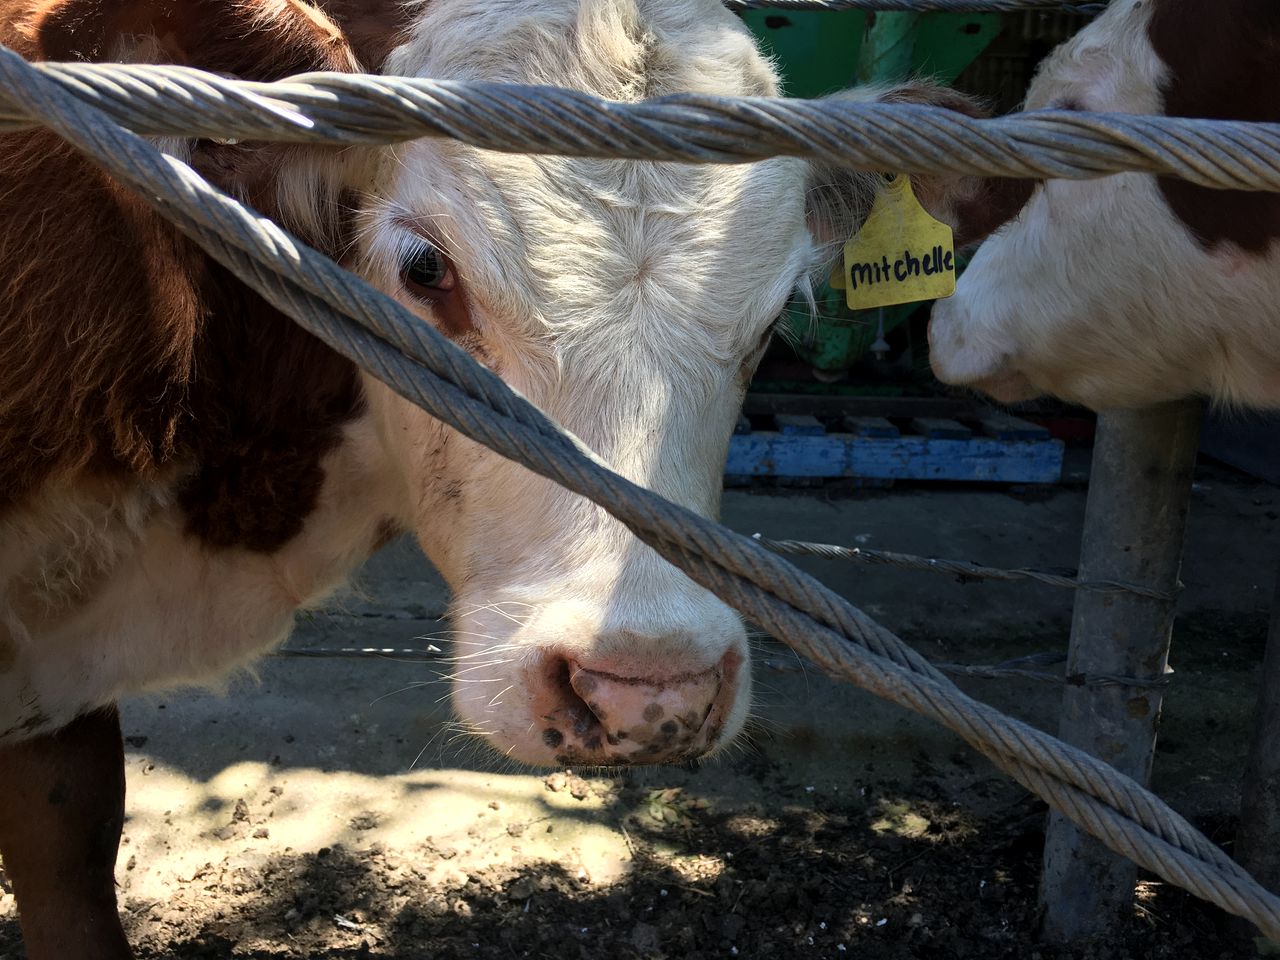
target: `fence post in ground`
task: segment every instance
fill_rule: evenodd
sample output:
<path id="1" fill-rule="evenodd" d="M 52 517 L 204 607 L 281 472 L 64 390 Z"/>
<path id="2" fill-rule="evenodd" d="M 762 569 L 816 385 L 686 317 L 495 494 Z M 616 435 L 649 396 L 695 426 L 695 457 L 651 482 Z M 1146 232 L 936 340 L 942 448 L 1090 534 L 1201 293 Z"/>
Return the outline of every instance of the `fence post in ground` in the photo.
<path id="1" fill-rule="evenodd" d="M 1264 886 L 1273 891 L 1280 887 L 1280 572 L 1279 570 L 1263 666 L 1254 739 L 1243 779 L 1240 824 L 1236 843 L 1237 859 Z"/>
<path id="2" fill-rule="evenodd" d="M 1124 593 L 1079 590 L 1074 607 L 1067 672 L 1070 682 L 1064 694 L 1059 737 L 1098 756 L 1144 785 L 1148 783 L 1162 696 L 1159 687 L 1082 684 L 1089 676 L 1160 677 L 1166 669 L 1187 513 L 1201 418 L 1200 403 L 1188 400 L 1146 409 L 1100 414 L 1089 487 L 1079 569 L 1081 580 L 1121 580 L 1138 583 L 1171 595 L 1166 601 Z M 1137 868 L 1056 814 L 1052 814 L 1047 832 L 1041 893 L 1045 937 L 1061 942 L 1082 939 L 1104 931 L 1132 904 Z"/>

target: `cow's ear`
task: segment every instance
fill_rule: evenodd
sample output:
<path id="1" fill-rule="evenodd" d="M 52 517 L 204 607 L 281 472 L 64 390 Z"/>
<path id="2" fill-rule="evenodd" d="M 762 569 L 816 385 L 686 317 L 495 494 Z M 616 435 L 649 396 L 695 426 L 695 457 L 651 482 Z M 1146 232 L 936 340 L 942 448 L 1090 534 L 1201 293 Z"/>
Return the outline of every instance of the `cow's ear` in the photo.
<path id="1" fill-rule="evenodd" d="M 148 63 L 176 63 L 247 80 L 270 81 L 299 73 L 322 70 L 351 72 L 362 68 L 342 27 L 319 7 L 300 0 L 45 0 L 27 30 L 46 59 Z M 206 178 L 336 256 L 346 247 L 351 217 L 343 198 L 348 166 L 337 148 L 303 147 L 275 144 L 163 139 L 163 148 L 185 159 Z M 343 12 L 353 18 L 365 13 L 361 28 L 367 45 L 373 50 L 378 29 L 386 29 L 390 38 L 393 24 L 372 14 L 391 5 L 385 0 L 343 0 Z"/>
<path id="2" fill-rule="evenodd" d="M 351 46 L 340 27 L 319 8 L 301 0 L 57 0 L 45 1 L 27 27 L 45 59 L 102 62 L 175 63 L 253 80 L 274 80 L 296 73 L 318 70 L 354 71 L 359 66 Z"/>
<path id="3" fill-rule="evenodd" d="M 821 164 L 812 164 L 806 192 L 809 228 L 815 240 L 833 262 L 838 255 L 839 246 L 860 228 L 883 181 L 881 175 Z M 951 89 L 927 83 L 905 83 L 888 87 L 864 87 L 835 94 L 832 99 L 890 103 L 916 103 L 952 110 L 971 117 L 983 117 L 989 114 L 979 101 Z M 984 184 L 979 177 L 912 175 L 913 192 L 929 213 L 957 230 L 957 243 L 965 242 L 964 230 L 959 222 L 961 209 L 980 195 Z"/>
<path id="4" fill-rule="evenodd" d="M 362 67 L 367 71 L 380 72 L 389 52 L 408 39 L 408 30 L 414 5 L 404 0 L 316 0 L 324 11 L 342 30 Z"/>
<path id="5" fill-rule="evenodd" d="M 956 233 L 956 246 L 963 246 L 970 241 L 967 225 L 962 218 L 962 211 L 981 198 L 984 192 L 984 178 L 973 176 L 915 175 L 912 179 L 913 189 L 922 206 L 935 217 L 951 226 Z M 973 118 L 984 118 L 990 116 L 990 111 L 983 102 L 950 88 L 922 83 L 907 83 L 884 90 L 879 97 L 882 103 L 914 103 L 946 109 Z"/>

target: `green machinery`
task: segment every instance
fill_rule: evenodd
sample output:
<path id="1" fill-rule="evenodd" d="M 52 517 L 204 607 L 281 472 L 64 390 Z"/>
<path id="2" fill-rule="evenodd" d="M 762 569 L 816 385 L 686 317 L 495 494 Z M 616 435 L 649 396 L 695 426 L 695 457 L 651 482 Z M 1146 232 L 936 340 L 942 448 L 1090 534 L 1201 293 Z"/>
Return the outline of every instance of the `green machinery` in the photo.
<path id="1" fill-rule="evenodd" d="M 998 14 L 896 13 L 868 14 L 850 11 L 799 11 L 765 8 L 742 13 L 743 19 L 778 63 L 788 97 L 814 98 L 860 83 L 889 83 L 916 76 L 952 85 L 963 75 L 972 82 L 960 86 L 998 101 L 1010 99 L 992 86 L 1013 86 L 1019 99 L 1025 70 L 1009 70 L 1000 57 L 975 71 L 975 62 L 1003 34 L 1013 34 L 1003 60 L 1026 60 L 1028 43 L 1044 32 L 1063 33 L 1062 27 Z M 797 304 L 786 316 L 798 352 L 820 380 L 837 380 L 869 351 L 881 357 L 888 348 L 883 335 L 901 325 L 920 306 L 912 304 L 859 313 L 847 309 L 842 292 L 821 283 L 816 290 L 817 317 L 806 304 Z"/>

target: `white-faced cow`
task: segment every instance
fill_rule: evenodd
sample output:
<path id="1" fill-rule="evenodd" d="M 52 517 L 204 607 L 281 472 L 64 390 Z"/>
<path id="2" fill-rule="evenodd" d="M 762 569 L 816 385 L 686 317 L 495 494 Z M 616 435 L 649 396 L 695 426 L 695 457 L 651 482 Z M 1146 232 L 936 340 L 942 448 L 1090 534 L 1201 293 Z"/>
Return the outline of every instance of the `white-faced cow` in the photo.
<path id="1" fill-rule="evenodd" d="M 1171 178 L 1127 173 L 1091 181 L 1010 182 L 994 186 L 979 231 L 997 229 L 977 251 L 953 298 L 935 305 L 930 330 L 933 369 L 944 382 L 971 385 L 1007 402 L 1049 393 L 1099 409 L 1141 405 L 1198 393 L 1231 405 L 1280 408 L 1280 249 L 1280 195 L 1212 190 Z M 1262 121 L 1280 121 L 1280 5 L 1268 0 L 1116 0 L 1098 19 L 1048 57 L 1030 90 L 1027 107 Z"/>
<path id="2" fill-rule="evenodd" d="M 602 511 L 452 433 L 295 327 L 53 135 L 31 132 L 0 138 L 0 849 L 16 892 L 31 960 L 117 960 L 130 955 L 114 911 L 113 867 L 124 803 L 117 699 L 130 693 L 219 678 L 281 642 L 300 606 L 315 601 L 396 531 L 411 529 L 448 580 L 468 631 L 492 639 L 482 683 L 456 685 L 455 710 L 502 753 L 529 763 L 625 764 L 694 758 L 714 751 L 739 733 L 749 706 L 750 673 L 744 625 L 721 603 L 640 545 Z M 716 515 L 726 446 L 744 389 L 786 299 L 825 258 L 833 224 L 810 231 L 806 194 L 864 198 L 866 183 L 791 159 L 720 168 L 494 155 L 442 140 L 365 153 L 168 140 L 163 144 L 216 182 L 352 264 L 563 422 L 624 474 L 707 516 Z M 0 39 L 31 58 L 177 62 L 262 81 L 305 70 L 377 67 L 413 76 L 558 84 L 627 102 L 674 92 L 773 96 L 777 79 L 737 20 L 714 0 L 440 0 L 406 5 L 336 0 L 321 9 L 293 0 L 0 0 Z"/>

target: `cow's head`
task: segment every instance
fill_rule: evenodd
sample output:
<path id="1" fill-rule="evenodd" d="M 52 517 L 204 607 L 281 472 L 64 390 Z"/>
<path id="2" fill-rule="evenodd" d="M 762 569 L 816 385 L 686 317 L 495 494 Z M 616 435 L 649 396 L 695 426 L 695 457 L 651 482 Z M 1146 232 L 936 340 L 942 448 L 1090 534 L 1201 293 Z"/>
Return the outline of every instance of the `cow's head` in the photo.
<path id="1" fill-rule="evenodd" d="M 1170 179 L 1132 174 L 1093 180 L 989 184 L 983 203 L 970 205 L 979 233 L 995 231 L 978 250 L 952 297 L 935 305 L 930 329 L 931 357 L 937 377 L 949 383 L 970 385 L 1008 402 L 1048 393 L 1100 409 L 1140 405 L 1202 392 L 1224 402 L 1280 406 L 1280 352 L 1271 313 L 1280 285 L 1280 262 L 1271 241 L 1280 231 L 1280 204 L 1275 195 L 1208 190 Z M 1275 121 L 1280 118 L 1279 7 L 1263 0 L 1237 0 L 1209 5 L 1190 0 L 1117 0 L 1097 20 L 1049 56 L 1028 93 L 1027 107 Z"/>
<path id="2" fill-rule="evenodd" d="M 716 516 L 726 449 L 742 395 L 788 297 L 825 268 L 874 195 L 874 179 L 787 159 L 737 166 L 699 166 L 498 155 L 440 139 L 370 152 L 367 163 L 285 147 L 199 142 L 165 144 L 218 182 L 338 253 L 345 236 L 358 236 L 358 257 L 367 276 L 575 432 L 622 473 L 705 516 Z M 749 656 L 743 624 L 729 608 L 666 563 L 601 510 L 466 440 L 368 377 L 348 396 L 352 371 L 316 345 L 282 351 L 259 339 L 261 328 L 291 329 L 236 285 L 152 217 L 148 249 L 179 256 L 145 272 L 121 256 L 119 295 L 109 304 L 89 303 L 78 330 L 111 308 L 221 337 L 216 375 L 225 394 L 250 367 L 269 401 L 242 414 L 252 419 L 305 393 L 317 402 L 288 410 L 290 443 L 304 414 L 332 418 L 359 441 L 368 500 L 349 507 L 366 520 L 390 515 L 416 535 L 452 587 L 460 660 L 453 700 L 460 715 L 509 757 L 532 762 L 629 763 L 693 758 L 724 745 L 741 729 L 750 701 Z M 738 20 L 714 0 L 436 0 L 389 7 L 412 16 L 411 35 L 386 60 L 387 72 L 442 79 L 549 83 L 624 101 L 688 91 L 740 96 L 777 94 L 777 78 Z M 326 0 L 335 21 L 299 0 L 114 0 L 61 0 L 26 27 L 51 56 L 177 61 L 259 80 L 302 69 L 350 69 L 386 53 L 385 0 Z M 305 516 L 319 494 L 270 458 L 237 460 L 236 435 L 219 437 L 215 452 L 234 461 L 194 487 L 260 483 L 269 493 L 271 530 L 236 530 L 235 543 L 268 553 L 296 534 L 278 515 Z M 229 544 L 217 525 L 255 526 L 230 510 L 189 511 L 189 525 L 214 546 Z M 122 190 L 117 208 L 102 204 L 100 230 L 109 230 L 120 216 L 153 217 Z M 865 95 L 960 104 L 945 93 L 913 87 Z M 183 384 L 199 372 L 189 350 L 166 380 Z M 344 230 L 343 190 L 362 210 L 354 233 Z M 176 293 L 145 284 L 146 275 L 171 281 Z M 271 374 L 286 352 L 301 359 Z M 927 203 L 938 187 L 918 181 Z M 175 316 L 156 310 L 160 293 Z"/>
<path id="3" fill-rule="evenodd" d="M 622 474 L 703 515 L 717 515 L 727 446 L 743 394 L 787 299 L 825 259 L 851 218 L 866 214 L 868 178 L 814 169 L 796 158 L 727 167 L 504 155 L 434 139 L 384 152 L 374 174 L 362 228 L 363 267 L 369 277 L 573 431 Z M 454 622 L 467 657 L 460 662 L 452 697 L 460 716 L 507 755 L 532 762 L 622 763 L 689 758 L 715 749 L 739 731 L 750 706 L 749 654 L 744 626 L 730 609 L 640 544 L 602 510 L 459 436 L 372 381 L 366 388 L 404 488 L 400 514 L 454 589 Z M 737 96 L 774 96 L 778 80 L 742 25 L 715 0 L 660 2 L 653 0 L 438 0 L 422 8 L 411 40 L 389 56 L 387 72 L 411 76 L 558 85 L 625 102 L 688 91 Z"/>

